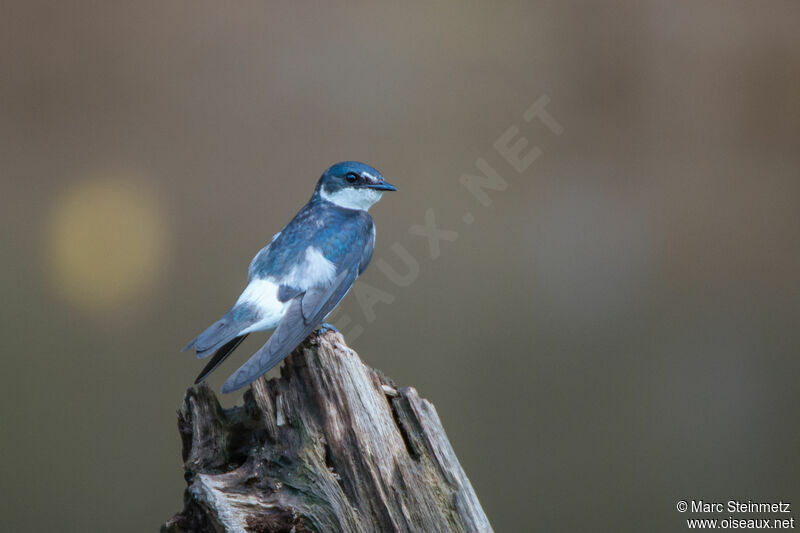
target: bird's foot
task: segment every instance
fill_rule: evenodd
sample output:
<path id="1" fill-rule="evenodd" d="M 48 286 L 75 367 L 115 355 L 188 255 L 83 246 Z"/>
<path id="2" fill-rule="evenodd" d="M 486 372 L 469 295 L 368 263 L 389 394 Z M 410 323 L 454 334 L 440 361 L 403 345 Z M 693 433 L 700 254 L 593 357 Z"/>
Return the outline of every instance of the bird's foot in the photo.
<path id="1" fill-rule="evenodd" d="M 332 332 L 340 333 L 336 327 L 329 323 L 325 322 L 323 322 L 320 326 L 317 331 L 319 336 L 329 331 L 334 331 Z"/>

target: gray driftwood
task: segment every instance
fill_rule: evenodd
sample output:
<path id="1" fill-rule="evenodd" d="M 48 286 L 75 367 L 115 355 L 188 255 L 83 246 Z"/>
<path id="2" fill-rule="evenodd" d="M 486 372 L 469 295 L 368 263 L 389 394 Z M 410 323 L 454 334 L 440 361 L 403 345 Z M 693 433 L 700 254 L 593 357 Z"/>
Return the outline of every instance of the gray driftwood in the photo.
<path id="1" fill-rule="evenodd" d="M 162 526 L 162 532 L 368 532 L 483 532 L 492 530 L 475 494 L 448 440 L 433 405 L 409 387 L 399 388 L 386 376 L 365 366 L 337 332 L 328 332 L 320 336 L 313 335 L 286 360 L 279 379 L 259 379 L 245 395 L 245 405 L 223 410 L 212 391 L 205 385 L 188 389 L 178 416 L 186 481 L 183 510 Z"/>

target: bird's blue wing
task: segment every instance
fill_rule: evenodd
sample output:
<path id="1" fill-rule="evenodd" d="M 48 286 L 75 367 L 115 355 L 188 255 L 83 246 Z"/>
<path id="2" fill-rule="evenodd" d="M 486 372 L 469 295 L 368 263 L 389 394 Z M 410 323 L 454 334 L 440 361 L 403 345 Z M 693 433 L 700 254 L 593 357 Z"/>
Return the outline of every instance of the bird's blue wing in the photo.
<path id="1" fill-rule="evenodd" d="M 369 264 L 372 257 L 375 244 L 376 235 L 375 226 L 370 222 L 369 226 L 370 230 L 369 238 L 366 245 L 363 249 L 359 264 L 359 275 L 364 272 Z"/>
<path id="2" fill-rule="evenodd" d="M 342 269 L 330 285 L 323 287 L 311 288 L 293 299 L 286 313 L 273 334 L 264 346 L 260 349 L 223 384 L 221 391 L 227 393 L 240 389 L 270 370 L 287 356 L 311 333 L 336 306 L 346 294 L 358 276 L 358 262 L 354 262 L 349 268 Z"/>
<path id="3" fill-rule="evenodd" d="M 360 254 L 372 237 L 374 225 L 368 213 L 344 209 L 312 201 L 303 208 L 282 231 L 275 235 L 270 243 L 255 256 L 250 265 L 249 272 L 250 279 L 254 278 L 279 280 L 290 273 L 296 265 L 304 260 L 306 251 L 310 245 L 320 250 L 327 259 L 338 267 L 349 262 L 355 249 Z M 295 288 L 306 289 L 312 285 Z"/>

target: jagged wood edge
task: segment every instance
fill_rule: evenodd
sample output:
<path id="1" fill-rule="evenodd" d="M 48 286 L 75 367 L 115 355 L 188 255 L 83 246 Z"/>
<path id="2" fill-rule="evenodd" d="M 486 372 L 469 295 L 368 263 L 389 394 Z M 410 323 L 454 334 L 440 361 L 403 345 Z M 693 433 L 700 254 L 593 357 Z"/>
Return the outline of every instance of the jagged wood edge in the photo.
<path id="1" fill-rule="evenodd" d="M 286 360 L 279 379 L 259 379 L 245 395 L 245 405 L 223 410 L 212 391 L 204 385 L 187 389 L 179 416 L 187 490 L 184 499 L 184 509 L 161 527 L 165 532 L 324 531 L 370 532 L 377 531 L 491 531 L 491 527 L 443 429 L 435 408 L 411 387 L 397 388 L 391 379 L 363 364 L 338 333 L 328 332 L 321 336 L 313 335 Z"/>

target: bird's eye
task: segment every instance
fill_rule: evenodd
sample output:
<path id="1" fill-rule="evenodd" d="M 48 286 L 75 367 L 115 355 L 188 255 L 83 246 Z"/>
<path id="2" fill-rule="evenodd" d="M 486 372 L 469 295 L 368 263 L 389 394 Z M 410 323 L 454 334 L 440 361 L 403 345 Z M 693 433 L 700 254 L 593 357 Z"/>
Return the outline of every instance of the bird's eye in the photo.
<path id="1" fill-rule="evenodd" d="M 350 183 L 355 183 L 358 179 L 358 175 L 352 172 L 346 174 L 346 180 Z"/>

